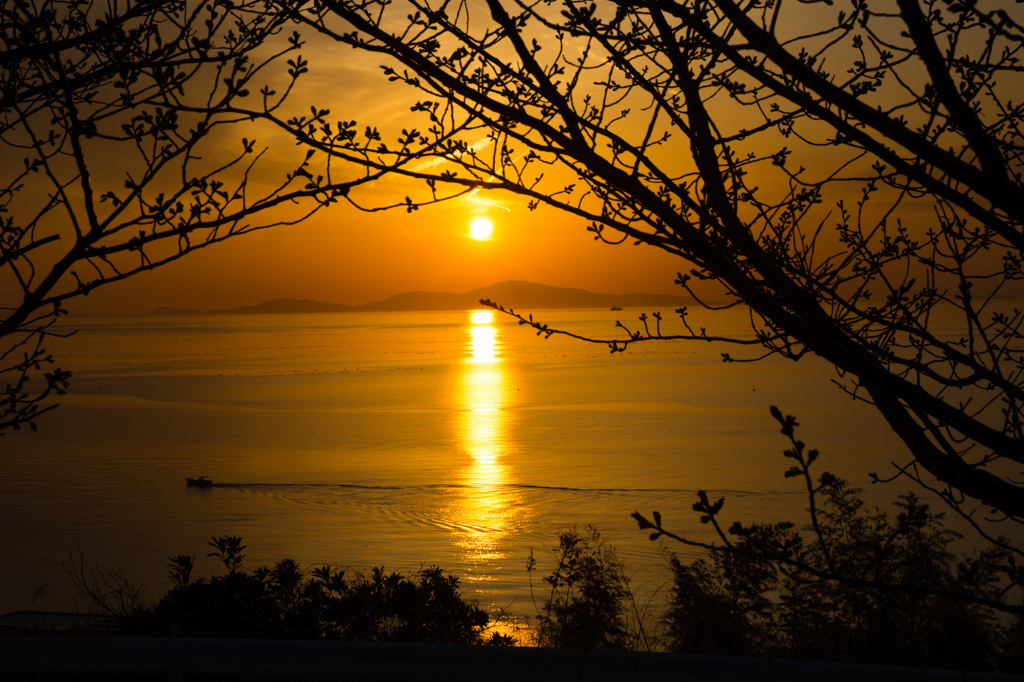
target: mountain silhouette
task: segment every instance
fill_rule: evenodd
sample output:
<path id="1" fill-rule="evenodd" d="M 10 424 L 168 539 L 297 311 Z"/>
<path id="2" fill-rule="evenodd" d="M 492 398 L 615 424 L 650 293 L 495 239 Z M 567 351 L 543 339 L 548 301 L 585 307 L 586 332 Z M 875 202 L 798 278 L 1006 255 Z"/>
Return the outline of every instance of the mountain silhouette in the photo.
<path id="1" fill-rule="evenodd" d="M 153 315 L 221 314 L 263 314 L 341 312 L 379 312 L 464 310 L 480 307 L 479 299 L 489 299 L 507 308 L 523 309 L 641 307 L 677 307 L 694 303 L 689 297 L 660 294 L 625 294 L 621 295 L 594 293 L 581 289 L 558 287 L 522 281 L 511 280 L 463 293 L 414 291 L 394 295 L 383 300 L 355 306 L 304 299 L 285 298 L 267 301 L 257 305 L 245 305 L 234 309 L 209 311 L 199 310 L 186 310 L 162 307 L 154 311 Z"/>
<path id="2" fill-rule="evenodd" d="M 151 315 L 185 315 L 208 314 L 273 314 L 296 313 L 351 312 L 354 307 L 344 304 L 330 303 L 305 299 L 284 298 L 266 301 L 257 305 L 244 305 L 237 308 L 225 310 L 212 310 L 180 309 L 169 307 L 160 307 L 153 311 Z"/>

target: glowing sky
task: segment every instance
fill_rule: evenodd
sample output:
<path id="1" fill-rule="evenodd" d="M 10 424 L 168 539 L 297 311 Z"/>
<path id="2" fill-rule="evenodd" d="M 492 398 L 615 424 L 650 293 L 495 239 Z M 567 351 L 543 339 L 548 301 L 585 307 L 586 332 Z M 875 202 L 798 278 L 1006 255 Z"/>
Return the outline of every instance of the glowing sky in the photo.
<path id="1" fill-rule="evenodd" d="M 177 262 L 100 289 L 69 304 L 71 310 L 143 312 L 162 306 L 220 310 L 282 297 L 305 298 L 356 305 L 412 290 L 462 292 L 510 279 L 523 280 L 606 293 L 683 293 L 673 282 L 676 272 L 688 270 L 688 263 L 654 248 L 629 244 L 611 246 L 594 241 L 583 220 L 543 207 L 531 212 L 521 197 L 478 193 L 411 213 L 400 209 L 366 214 L 346 205 L 336 205 L 299 224 L 249 235 L 194 253 Z M 379 59 L 306 34 L 310 70 L 288 101 L 295 111 L 308 111 L 310 105 L 327 108 L 339 119 L 353 119 L 391 131 L 400 130 L 409 117 L 409 103 L 416 95 L 399 83 L 388 83 L 379 70 Z M 248 134 L 269 151 L 261 161 L 266 172 L 285 173 L 300 152 L 286 136 L 266 130 L 253 133 L 240 128 L 221 143 L 227 148 Z M 410 191 L 408 181 L 391 179 L 361 190 L 370 205 L 398 201 Z M 471 224 L 482 218 L 491 222 L 494 231 L 484 239 L 473 238 Z M 811 22 L 805 8 L 799 14 L 791 30 L 804 31 Z M 101 161 L 94 170 L 116 173 L 115 164 L 105 170 Z"/>
<path id="2" fill-rule="evenodd" d="M 479 193 L 407 214 L 402 208 L 376 213 L 361 212 L 348 205 L 336 205 L 295 226 L 280 227 L 237 238 L 191 254 L 174 263 L 97 290 L 68 303 L 71 310 L 145 312 L 161 306 L 221 310 L 285 296 L 359 305 L 411 290 L 462 292 L 511 279 L 611 293 L 683 293 L 673 282 L 676 273 L 687 265 L 651 247 L 624 245 L 615 247 L 595 242 L 584 221 L 544 207 L 529 212 L 526 200 L 513 196 Z M 409 103 L 416 95 L 402 84 L 390 83 L 381 76 L 378 59 L 303 32 L 308 43 L 301 52 L 310 59 L 310 69 L 287 101 L 292 111 L 308 113 L 311 104 L 330 109 L 332 118 L 356 119 L 394 135 L 409 123 Z M 244 136 L 267 150 L 260 162 L 264 173 L 283 175 L 304 151 L 278 130 L 232 127 L 217 144 L 234 154 Z M 390 203 L 423 188 L 422 182 L 412 190 L 406 180 L 385 180 L 360 190 L 365 204 Z M 104 167 L 109 158 L 100 158 L 92 171 L 109 174 L 111 187 L 121 186 L 124 169 Z M 473 239 L 470 225 L 485 217 L 494 227 L 487 239 Z"/>
<path id="3" fill-rule="evenodd" d="M 165 305 L 184 308 L 221 309 L 283 297 L 306 298 L 357 305 L 411 290 L 462 292 L 510 279 L 581 288 L 604 293 L 681 293 L 673 283 L 680 261 L 650 247 L 611 246 L 594 242 L 583 223 L 550 210 L 527 211 L 524 203 L 510 201 L 506 208 L 487 214 L 495 229 L 489 240 L 472 238 L 469 225 L 477 218 L 463 204 L 425 208 L 411 215 L 399 210 L 367 215 L 349 207 L 333 207 L 298 226 L 276 228 L 232 240 L 192 254 L 177 262 L 107 287 L 75 301 L 73 310 L 147 311 Z"/>

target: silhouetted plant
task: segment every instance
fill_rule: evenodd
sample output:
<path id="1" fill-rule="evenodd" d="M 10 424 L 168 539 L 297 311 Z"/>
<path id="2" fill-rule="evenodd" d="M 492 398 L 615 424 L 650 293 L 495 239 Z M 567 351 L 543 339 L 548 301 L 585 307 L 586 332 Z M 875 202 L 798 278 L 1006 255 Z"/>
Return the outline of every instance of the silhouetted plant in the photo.
<path id="1" fill-rule="evenodd" d="M 245 557 L 242 552 L 246 547 L 241 544 L 241 538 L 236 536 L 215 536 L 206 544 L 218 550 L 207 554 L 208 557 L 216 557 L 223 563 L 230 573 L 234 573 L 241 565 Z"/>
<path id="2" fill-rule="evenodd" d="M 484 642 L 485 645 L 507 647 L 516 646 L 518 643 L 517 639 L 512 635 L 495 632 L 492 632 L 488 638 Z"/>
<path id="3" fill-rule="evenodd" d="M 1016 616 L 1006 627 L 1004 633 L 1004 644 L 1002 650 L 1002 670 L 1010 672 L 1024 672 L 1024 616 Z"/>
<path id="4" fill-rule="evenodd" d="M 357 574 L 347 579 L 345 572 L 323 565 L 304 572 L 292 559 L 284 559 L 271 567 L 261 566 L 250 572 L 241 568 L 244 546 L 237 536 L 222 536 L 208 543 L 219 551 L 210 554 L 219 558 L 228 569 L 227 574 L 193 580 L 189 578 L 194 559 L 186 554 L 170 558 L 172 587 L 152 608 L 137 607 L 124 614 L 123 627 L 129 633 L 165 635 L 174 632 L 183 636 L 216 637 L 331 639 L 472 644 L 483 643 L 483 635 L 490 624 L 487 613 L 461 596 L 458 578 L 436 567 L 424 568 L 411 577 L 374 568 L 369 575 Z M 509 639 L 491 634 L 488 644 L 507 645 Z"/>
<path id="5" fill-rule="evenodd" d="M 195 562 L 195 556 L 182 554 L 168 558 L 168 568 L 170 569 L 167 578 L 176 586 L 184 586 L 189 584 L 191 580 L 191 574 L 194 568 Z"/>
<path id="6" fill-rule="evenodd" d="M 636 512 L 632 515 L 642 529 L 650 529 L 650 540 L 666 537 L 716 553 L 732 553 L 745 558 L 770 561 L 792 578 L 808 585 L 825 585 L 836 582 L 852 588 L 951 599 L 1016 614 L 1024 614 L 1024 570 L 1016 564 L 1015 551 L 1007 538 L 993 538 L 993 544 L 973 555 L 955 556 L 948 547 L 961 535 L 941 525 L 942 514 L 936 514 L 914 494 L 903 495 L 894 503 L 900 510 L 892 521 L 882 512 L 861 513 L 862 499 L 845 482 L 825 470 L 816 480 L 810 471 L 819 454 L 796 438 L 797 420 L 773 407 L 771 411 L 792 446 L 783 455 L 797 462 L 785 472 L 785 478 L 798 478 L 804 483 L 808 504 L 807 539 L 789 523 L 772 525 L 769 533 L 764 525 L 745 527 L 736 521 L 726 530 L 720 518 L 725 498 L 712 502 L 703 490 L 692 508 L 700 514 L 700 523 L 710 525 L 721 544 L 697 541 L 666 530 L 660 513 L 654 512 L 651 520 Z"/>
<path id="7" fill-rule="evenodd" d="M 670 561 L 673 583 L 669 608 L 666 614 L 666 625 L 669 647 L 672 651 L 722 655 L 757 656 L 777 651 L 775 605 L 771 597 L 778 589 L 778 575 L 773 562 L 753 557 L 713 552 L 708 558 L 700 558 L 686 565 L 673 556 Z M 774 532 L 778 528 L 764 528 L 761 532 Z"/>
<path id="8" fill-rule="evenodd" d="M 144 607 L 148 601 L 149 590 L 146 585 L 133 583 L 121 568 L 103 570 L 96 566 L 87 569 L 84 551 L 79 547 L 75 552 L 69 552 L 69 562 L 63 565 L 78 592 L 75 602 L 84 604 L 85 612 L 102 614 L 127 619 Z"/>
<path id="9" fill-rule="evenodd" d="M 784 455 L 797 463 L 785 475 L 804 480 L 807 489 L 809 521 L 800 531 L 791 523 L 732 524 L 726 532 L 719 520 L 725 499 L 712 502 L 703 490 L 693 508 L 713 528 L 721 544 L 694 541 L 666 530 L 661 515 L 655 512 L 652 521 L 636 512 L 639 527 L 652 530 L 651 540 L 667 537 L 708 550 L 709 557 L 686 564 L 673 559 L 674 588 L 667 620 L 672 650 L 978 669 L 1008 668 L 1016 658 L 1012 629 L 1019 626 L 1023 582 L 1010 553 L 996 546 L 965 554 L 953 550 L 961 535 L 943 526 L 943 514 L 934 512 L 911 492 L 898 497 L 894 514 L 866 506 L 858 489 L 826 471 L 812 479 L 809 468 L 819 455 L 795 438 L 796 419 L 772 409 L 792 447 Z M 1017 612 L 1012 621 L 999 613 Z"/>
<path id="10" fill-rule="evenodd" d="M 489 620 L 487 613 L 477 606 L 467 602 L 461 597 L 457 577 L 443 572 L 439 567 L 423 568 L 411 579 L 396 573 L 387 574 L 382 567 L 373 569 L 368 577 L 360 577 L 349 584 L 342 600 L 342 608 L 348 611 L 349 619 L 343 633 L 343 638 L 364 641 L 432 642 L 456 644 L 479 643 Z"/>
<path id="11" fill-rule="evenodd" d="M 992 669 L 1003 663 L 1001 625 L 990 608 L 926 591 L 930 587 L 949 595 L 963 590 L 963 574 L 950 547 L 960 536 L 941 526 L 941 514 L 934 514 L 911 494 L 901 497 L 894 517 L 879 510 L 865 510 L 859 492 L 840 479 L 832 479 L 822 492 L 821 529 L 836 570 L 905 589 L 869 589 L 837 580 L 821 579 L 790 563 L 774 563 L 769 556 L 790 541 L 792 524 L 756 524 L 742 530 L 730 551 L 713 551 L 710 557 L 689 563 L 672 562 L 675 579 L 671 606 L 667 617 L 672 650 L 677 651 L 947 667 L 970 669 Z M 820 567 L 826 560 L 812 547 L 801 559 Z"/>
<path id="12" fill-rule="evenodd" d="M 857 491 L 833 476 L 820 492 L 819 529 L 833 561 L 845 571 L 871 576 L 892 588 L 873 589 L 819 576 L 786 555 L 810 562 L 791 523 L 736 525 L 731 547 L 709 547 L 709 556 L 685 563 L 672 556 L 673 587 L 664 619 L 670 650 L 708 654 L 779 657 L 979 669 L 1024 670 L 1023 618 L 998 620 L 991 608 L 952 597 L 960 584 L 998 573 L 998 563 L 983 555 L 957 556 L 950 547 L 959 538 L 911 494 L 900 499 L 895 516 L 866 508 Z M 290 558 L 249 572 L 237 565 L 222 576 L 186 578 L 194 559 L 187 554 L 169 558 L 175 585 L 153 606 L 145 606 L 122 572 L 84 572 L 84 556 L 72 561 L 95 610 L 120 617 L 123 631 L 130 634 L 217 637 L 331 639 L 513 646 L 515 638 L 489 630 L 488 614 L 460 595 L 458 579 L 433 566 L 408 577 L 379 568 L 349 577 L 343 571 L 320 565 L 305 572 Z M 536 645 L 579 648 L 654 649 L 658 640 L 650 623 L 631 624 L 630 599 L 634 599 L 620 560 L 595 529 L 560 531 L 554 571 L 543 579 L 551 593 L 537 616 Z M 225 536 L 224 546 L 243 550 L 240 537 Z M 940 592 L 927 591 L 928 584 L 942 587 Z M 899 589 L 901 579 L 915 588 Z M 527 568 L 537 570 L 532 554 Z"/>
<path id="13" fill-rule="evenodd" d="M 48 587 L 48 583 L 44 583 L 33 590 L 30 596 L 29 610 L 33 610 L 35 602 L 45 594 Z"/>
<path id="14" fill-rule="evenodd" d="M 623 649 L 627 644 L 626 606 L 628 589 L 624 579 L 623 568 L 612 547 L 606 544 L 596 529 L 590 526 L 582 531 L 575 529 L 559 531 L 557 535 L 559 544 L 552 552 L 557 559 L 556 569 L 542 579 L 550 586 L 550 592 L 538 615 L 537 644 L 541 646 L 590 649 Z M 532 572 L 537 567 L 532 552 L 526 568 Z"/>

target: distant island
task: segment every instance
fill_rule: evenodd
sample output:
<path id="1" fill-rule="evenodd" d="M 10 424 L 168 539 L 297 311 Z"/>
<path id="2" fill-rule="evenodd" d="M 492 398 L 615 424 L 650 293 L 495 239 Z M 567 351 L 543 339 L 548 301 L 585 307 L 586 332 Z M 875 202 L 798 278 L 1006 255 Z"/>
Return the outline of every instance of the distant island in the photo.
<path id="1" fill-rule="evenodd" d="M 383 300 L 356 306 L 303 299 L 284 298 L 266 301 L 257 305 L 247 305 L 227 310 L 191 310 L 163 307 L 153 310 L 152 315 L 264 314 L 307 313 L 430 311 L 463 310 L 480 307 L 479 299 L 489 299 L 507 308 L 527 309 L 582 308 L 619 309 L 629 307 L 676 307 L 694 304 L 690 297 L 661 294 L 625 294 L 621 295 L 594 293 L 581 289 L 557 287 L 521 281 L 506 281 L 464 293 L 414 291 L 395 295 Z"/>

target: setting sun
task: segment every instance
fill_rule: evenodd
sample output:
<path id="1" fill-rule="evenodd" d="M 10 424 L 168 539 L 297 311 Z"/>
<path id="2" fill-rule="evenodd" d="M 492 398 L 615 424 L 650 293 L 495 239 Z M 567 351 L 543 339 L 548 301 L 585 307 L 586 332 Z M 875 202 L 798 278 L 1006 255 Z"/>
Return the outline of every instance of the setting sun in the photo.
<path id="1" fill-rule="evenodd" d="M 472 222 L 470 228 L 472 238 L 479 240 L 485 240 L 491 237 L 493 229 L 492 223 L 487 218 L 478 218 Z"/>

